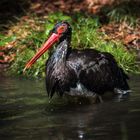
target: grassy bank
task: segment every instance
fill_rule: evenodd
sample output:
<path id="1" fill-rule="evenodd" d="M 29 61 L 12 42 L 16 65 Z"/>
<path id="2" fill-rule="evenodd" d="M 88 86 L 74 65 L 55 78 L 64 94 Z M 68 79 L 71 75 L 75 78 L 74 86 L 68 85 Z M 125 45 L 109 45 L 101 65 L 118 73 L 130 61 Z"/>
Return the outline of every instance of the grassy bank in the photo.
<path id="1" fill-rule="evenodd" d="M 21 23 L 20 29 L 14 29 L 12 30 L 16 30 L 10 34 L 9 35 L 12 39 L 14 35 L 14 41 L 16 37 L 16 42 L 14 50 L 15 50 L 16 54 L 14 61 L 13 61 L 9 70 L 11 74 L 19 75 L 23 74 L 23 70 L 25 66 L 25 65 L 36 52 L 47 38 L 50 30 L 51 30 L 56 22 L 61 20 L 65 20 L 69 22 L 72 26 L 73 31 L 72 34 L 72 47 L 75 48 L 81 49 L 88 48 L 93 48 L 97 49 L 101 51 L 106 51 L 112 53 L 116 59 L 118 63 L 125 71 L 129 72 L 133 72 L 135 73 L 139 71 L 138 68 L 139 67 L 135 64 L 135 60 L 136 56 L 134 52 L 127 51 L 126 49 L 121 42 L 112 41 L 107 39 L 107 35 L 104 33 L 99 31 L 101 25 L 99 21 L 98 17 L 94 17 L 86 16 L 79 14 L 75 14 L 71 16 L 68 16 L 64 14 L 60 13 L 56 13 L 54 14 L 49 14 L 48 16 L 44 16 L 44 18 L 40 18 L 34 15 L 29 19 L 25 19 L 28 17 L 24 17 L 19 23 L 19 26 Z M 44 70 L 45 68 L 45 62 L 49 56 L 47 51 L 30 70 L 27 70 L 25 74 L 26 76 L 35 77 L 41 77 L 45 76 Z"/>

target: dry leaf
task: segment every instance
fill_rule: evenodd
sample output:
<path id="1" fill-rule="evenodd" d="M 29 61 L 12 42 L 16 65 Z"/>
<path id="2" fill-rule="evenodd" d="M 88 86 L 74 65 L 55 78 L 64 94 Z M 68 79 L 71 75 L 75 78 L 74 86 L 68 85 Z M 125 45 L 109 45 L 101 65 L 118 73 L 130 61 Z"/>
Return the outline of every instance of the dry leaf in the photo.
<path id="1" fill-rule="evenodd" d="M 134 34 L 129 34 L 131 35 L 127 35 L 124 39 L 124 43 L 127 44 L 135 40 L 136 38 L 137 40 L 137 36 Z"/>

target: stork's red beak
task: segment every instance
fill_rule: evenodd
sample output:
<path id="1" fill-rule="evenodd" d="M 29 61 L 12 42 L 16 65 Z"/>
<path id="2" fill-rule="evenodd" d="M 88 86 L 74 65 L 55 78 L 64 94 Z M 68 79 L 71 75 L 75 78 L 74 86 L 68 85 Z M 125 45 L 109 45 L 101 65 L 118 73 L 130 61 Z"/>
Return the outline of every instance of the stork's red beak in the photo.
<path id="1" fill-rule="evenodd" d="M 53 33 L 45 43 L 40 49 L 33 57 L 26 65 L 23 71 L 24 73 L 26 69 L 31 67 L 37 60 L 38 59 L 42 56 L 40 55 L 42 55 L 55 43 L 59 40 L 60 36 L 59 34 Z"/>

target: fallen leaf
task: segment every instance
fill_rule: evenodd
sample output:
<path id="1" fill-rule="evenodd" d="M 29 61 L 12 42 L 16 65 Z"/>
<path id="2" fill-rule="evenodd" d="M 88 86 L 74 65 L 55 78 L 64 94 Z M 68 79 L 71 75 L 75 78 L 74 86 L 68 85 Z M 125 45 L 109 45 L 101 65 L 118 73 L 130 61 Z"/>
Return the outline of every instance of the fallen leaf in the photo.
<path id="1" fill-rule="evenodd" d="M 34 10 L 35 10 L 41 7 L 41 3 L 34 3 L 33 5 L 32 3 L 31 9 Z"/>
<path id="2" fill-rule="evenodd" d="M 135 40 L 136 38 L 137 40 L 137 36 L 134 34 L 131 34 L 127 35 L 124 39 L 124 43 L 127 44 Z"/>

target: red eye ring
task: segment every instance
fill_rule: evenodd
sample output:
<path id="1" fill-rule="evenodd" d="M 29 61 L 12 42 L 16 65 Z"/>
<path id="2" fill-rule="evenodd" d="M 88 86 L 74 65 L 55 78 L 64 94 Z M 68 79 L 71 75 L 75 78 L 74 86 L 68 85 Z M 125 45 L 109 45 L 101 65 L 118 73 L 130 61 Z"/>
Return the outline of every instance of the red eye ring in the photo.
<path id="1" fill-rule="evenodd" d="M 58 26 L 57 33 L 60 34 L 66 31 L 67 27 L 66 25 L 61 25 L 59 28 Z"/>

